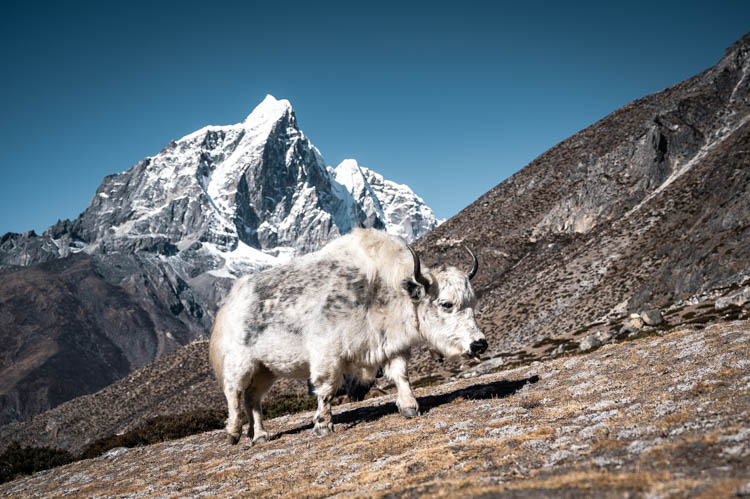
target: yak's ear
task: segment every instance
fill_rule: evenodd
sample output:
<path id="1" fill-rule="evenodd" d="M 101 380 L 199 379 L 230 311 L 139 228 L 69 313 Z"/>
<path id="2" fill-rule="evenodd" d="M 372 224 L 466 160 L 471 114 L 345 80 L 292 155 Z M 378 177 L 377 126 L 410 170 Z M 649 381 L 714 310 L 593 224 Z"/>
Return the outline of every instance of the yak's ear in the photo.
<path id="1" fill-rule="evenodd" d="M 411 300 L 415 301 L 419 301 L 426 295 L 424 287 L 415 281 L 411 279 L 405 279 L 401 281 L 401 286 L 405 289 Z"/>

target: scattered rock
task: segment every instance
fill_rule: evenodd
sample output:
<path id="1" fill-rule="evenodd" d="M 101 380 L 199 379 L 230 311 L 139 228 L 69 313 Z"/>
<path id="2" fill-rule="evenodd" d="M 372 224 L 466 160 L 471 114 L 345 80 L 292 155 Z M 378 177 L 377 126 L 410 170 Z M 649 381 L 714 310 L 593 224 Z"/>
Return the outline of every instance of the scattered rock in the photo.
<path id="1" fill-rule="evenodd" d="M 629 319 L 624 322 L 623 327 L 633 330 L 641 330 L 644 326 L 644 318 L 643 320 L 639 314 L 633 314 Z"/>
<path id="2" fill-rule="evenodd" d="M 496 357 L 498 358 L 491 359 L 481 362 L 481 363 L 466 370 L 457 377 L 461 378 L 470 378 L 489 373 L 503 366 L 505 360 L 501 357 Z"/>
<path id="3" fill-rule="evenodd" d="M 587 336 L 581 340 L 579 346 L 579 350 L 583 352 L 590 350 L 610 341 L 614 336 L 611 331 L 598 331 Z"/>
<path id="4" fill-rule="evenodd" d="M 663 320 L 663 317 L 661 313 L 658 309 L 652 309 L 641 312 L 640 317 L 645 324 L 651 326 L 656 326 L 662 324 Z"/>
<path id="5" fill-rule="evenodd" d="M 727 308 L 732 305 L 738 306 L 742 306 L 746 303 L 750 302 L 750 287 L 746 287 L 741 290 L 737 291 L 726 296 L 718 298 L 715 302 L 715 310 L 722 310 Z"/>
<path id="6" fill-rule="evenodd" d="M 579 434 L 579 438 L 584 439 L 591 439 L 596 438 L 601 439 L 609 437 L 610 433 L 610 427 L 605 423 L 597 423 L 597 424 L 590 426 L 585 427 Z"/>
<path id="7" fill-rule="evenodd" d="M 596 334 L 591 334 L 582 339 L 579 345 L 579 350 L 583 352 L 590 350 L 601 345 L 603 343 L 597 338 Z"/>
<path id="8" fill-rule="evenodd" d="M 117 447 L 110 450 L 101 456 L 101 458 L 107 459 L 116 457 L 128 452 L 128 449 L 124 447 Z"/>

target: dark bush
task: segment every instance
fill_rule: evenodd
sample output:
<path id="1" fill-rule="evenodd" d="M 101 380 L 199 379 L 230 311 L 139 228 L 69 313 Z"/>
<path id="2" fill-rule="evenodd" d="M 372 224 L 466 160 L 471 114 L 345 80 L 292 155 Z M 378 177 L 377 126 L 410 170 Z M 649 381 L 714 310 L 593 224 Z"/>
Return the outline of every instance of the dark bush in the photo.
<path id="1" fill-rule="evenodd" d="M 31 447 L 27 448 L 21 448 L 19 442 L 12 442 L 4 452 L 0 456 L 0 483 L 4 483 L 13 479 L 20 475 L 28 474 L 73 462 L 75 459 L 69 452 L 56 449 Z"/>
<path id="2" fill-rule="evenodd" d="M 220 411 L 196 411 L 192 413 L 166 416 L 159 416 L 149 420 L 144 424 L 121 435 L 114 435 L 102 438 L 93 442 L 83 449 L 78 459 L 86 459 L 99 456 L 114 448 L 121 447 L 134 447 L 148 445 L 155 443 L 182 438 L 186 436 L 222 428 L 226 418 L 226 412 Z"/>
<path id="3" fill-rule="evenodd" d="M 266 418 L 270 419 L 289 414 L 317 409 L 317 399 L 314 397 L 297 397 L 291 396 L 289 397 L 283 397 L 271 400 L 264 404 L 263 411 Z"/>
<path id="4" fill-rule="evenodd" d="M 80 454 L 79 459 L 86 459 L 99 456 L 114 448 L 143 446 L 165 441 L 178 439 L 191 435 L 223 428 L 227 415 L 226 411 L 196 411 L 191 413 L 156 417 L 135 429 L 121 435 L 114 435 L 102 438 L 88 445 Z M 264 404 L 264 413 L 266 418 L 272 418 L 303 411 L 315 409 L 317 405 L 316 399 L 312 397 L 283 397 L 271 400 Z"/>

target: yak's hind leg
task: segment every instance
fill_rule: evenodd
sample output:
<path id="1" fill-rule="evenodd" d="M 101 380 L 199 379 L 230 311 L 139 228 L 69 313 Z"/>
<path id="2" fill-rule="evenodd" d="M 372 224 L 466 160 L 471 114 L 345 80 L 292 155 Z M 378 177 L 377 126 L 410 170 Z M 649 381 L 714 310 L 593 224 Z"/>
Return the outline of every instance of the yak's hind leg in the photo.
<path id="1" fill-rule="evenodd" d="M 318 408 L 314 418 L 314 425 L 313 432 L 319 436 L 324 436 L 333 431 L 333 425 L 331 403 L 341 383 L 342 377 L 342 373 L 339 368 L 335 367 L 318 372 L 311 368 L 311 378 L 318 401 Z"/>
<path id="2" fill-rule="evenodd" d="M 253 444 L 258 444 L 265 443 L 269 437 L 263 426 L 262 419 L 262 407 L 261 402 L 263 396 L 273 383 L 275 379 L 274 375 L 264 366 L 261 366 L 255 373 L 249 385 L 244 392 L 244 402 L 248 423 L 247 436 L 252 439 Z"/>
<path id="3" fill-rule="evenodd" d="M 228 435 L 228 440 L 230 444 L 234 445 L 239 442 L 241 430 L 240 399 L 242 391 L 238 387 L 229 385 L 225 383 L 224 392 L 228 405 L 228 416 L 226 426 L 226 431 Z"/>

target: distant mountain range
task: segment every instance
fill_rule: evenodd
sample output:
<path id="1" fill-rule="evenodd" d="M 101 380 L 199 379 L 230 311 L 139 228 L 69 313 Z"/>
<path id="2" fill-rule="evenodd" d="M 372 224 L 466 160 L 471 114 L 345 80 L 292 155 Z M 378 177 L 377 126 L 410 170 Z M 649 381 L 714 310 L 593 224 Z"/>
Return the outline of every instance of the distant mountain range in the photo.
<path id="1" fill-rule="evenodd" d="M 2 370 L 0 374 L 0 423 L 21 420 L 78 395 L 90 393 L 192 340 L 207 338 L 217 303 L 237 276 L 262 270 L 297 255 L 317 249 L 329 240 L 358 226 L 382 228 L 412 241 L 439 225 L 431 209 L 407 186 L 393 182 L 349 159 L 334 168 L 326 166 L 320 153 L 302 133 L 290 103 L 268 95 L 241 124 L 205 127 L 169 144 L 155 156 L 145 158 L 125 172 L 105 177 L 87 209 L 75 220 L 60 221 L 38 236 L 32 232 L 21 234 L 8 233 L 0 238 L 0 325 Z"/>

